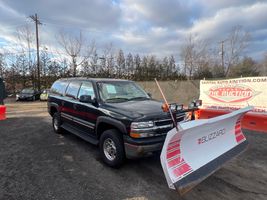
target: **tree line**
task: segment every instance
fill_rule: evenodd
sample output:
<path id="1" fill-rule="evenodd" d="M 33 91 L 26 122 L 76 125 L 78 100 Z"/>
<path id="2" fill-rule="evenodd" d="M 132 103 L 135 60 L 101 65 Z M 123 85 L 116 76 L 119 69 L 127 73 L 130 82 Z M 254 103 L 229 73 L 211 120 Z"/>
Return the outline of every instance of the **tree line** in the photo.
<path id="1" fill-rule="evenodd" d="M 267 75 L 267 53 L 261 62 L 257 62 L 244 54 L 250 39 L 249 33 L 243 31 L 242 27 L 236 26 L 225 40 L 221 41 L 220 48 L 212 46 L 213 42 L 199 39 L 197 35 L 189 35 L 180 49 L 180 55 L 171 55 L 160 58 L 154 55 L 146 55 L 135 53 L 125 52 L 121 49 L 116 48 L 112 43 L 107 45 L 102 49 L 97 49 L 95 41 L 87 41 L 82 32 L 77 35 L 71 35 L 62 31 L 56 37 L 58 43 L 59 49 L 52 52 L 48 47 L 42 47 L 40 53 L 40 70 L 41 84 L 42 88 L 49 88 L 54 81 L 60 78 L 82 76 L 91 77 L 119 78 L 140 81 L 149 81 L 155 78 L 159 80 L 181 80 L 211 78 L 217 78 L 249 76 Z M 5 81 L 8 90 L 11 94 L 24 87 L 37 87 L 37 73 L 36 52 L 34 49 L 34 35 L 30 28 L 26 26 L 18 30 L 17 35 L 17 43 L 15 53 L 9 50 L 4 53 L 0 54 L 0 75 Z"/>

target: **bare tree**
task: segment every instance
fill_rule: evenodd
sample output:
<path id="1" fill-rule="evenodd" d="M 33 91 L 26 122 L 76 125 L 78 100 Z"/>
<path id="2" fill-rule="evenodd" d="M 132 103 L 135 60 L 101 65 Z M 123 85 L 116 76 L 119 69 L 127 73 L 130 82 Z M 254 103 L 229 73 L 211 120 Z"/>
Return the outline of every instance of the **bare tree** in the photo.
<path id="1" fill-rule="evenodd" d="M 161 70 L 162 77 L 164 80 L 168 78 L 169 74 L 168 59 L 168 58 L 169 57 L 165 56 L 162 61 L 162 67 L 161 65 L 162 69 L 162 72 Z"/>
<path id="2" fill-rule="evenodd" d="M 86 61 L 88 61 L 95 48 L 95 43 L 94 41 L 89 45 L 86 40 L 83 36 L 81 31 L 80 31 L 78 36 L 71 35 L 63 31 L 61 31 L 58 36 L 57 39 L 59 43 L 71 60 L 72 71 L 72 75 L 75 76 L 77 75 L 77 67 L 84 63 Z"/>
<path id="3" fill-rule="evenodd" d="M 133 74 L 134 70 L 134 61 L 133 57 L 131 53 L 128 53 L 127 57 L 126 58 L 126 70 L 127 78 L 131 78 Z"/>
<path id="4" fill-rule="evenodd" d="M 30 65 L 33 63 L 31 59 L 33 57 L 32 54 L 32 50 L 34 39 L 34 33 L 32 31 L 30 26 L 28 24 L 17 29 L 17 31 L 18 43 L 21 48 L 21 49 L 23 52 L 27 52 L 28 56 L 28 58 L 29 70 L 32 66 Z"/>
<path id="5" fill-rule="evenodd" d="M 228 37 L 225 41 L 224 52 L 221 53 L 224 54 L 225 60 L 225 76 L 228 76 L 232 66 L 236 65 L 240 60 L 240 58 L 247 47 L 250 39 L 250 34 L 247 32 L 243 30 L 242 26 L 234 26 L 232 30 Z"/>
<path id="6" fill-rule="evenodd" d="M 92 56 L 90 60 L 91 73 L 92 72 L 94 76 L 95 77 L 96 77 L 98 70 L 98 60 L 99 58 L 98 57 L 97 50 L 96 47 L 92 53 Z"/>
<path id="7" fill-rule="evenodd" d="M 261 76 L 267 76 L 267 53 L 266 51 L 263 55 L 263 59 L 258 63 L 257 62 L 257 67 L 259 71 Z"/>
<path id="8" fill-rule="evenodd" d="M 199 73 L 199 72 L 203 67 L 203 65 L 206 65 L 208 61 L 209 63 L 208 43 L 206 40 L 203 40 L 197 39 L 197 37 L 190 34 L 187 39 L 187 40 L 183 46 L 181 52 L 180 56 L 184 63 L 184 72 L 188 77 L 188 79 L 192 79 L 194 73 Z"/>
<path id="9" fill-rule="evenodd" d="M 120 79 L 122 76 L 122 72 L 126 71 L 125 70 L 125 60 L 124 53 L 122 49 L 120 49 L 117 54 L 116 61 L 117 62 L 118 76 Z"/>
<path id="10" fill-rule="evenodd" d="M 29 72 L 31 78 L 32 84 L 33 86 L 37 85 L 35 84 L 36 70 L 34 66 L 35 60 L 35 56 L 33 56 L 34 35 L 34 34 L 30 26 L 28 25 L 24 25 L 26 26 L 19 27 L 17 30 L 17 37 L 18 41 L 17 42 L 19 49 L 19 51 L 21 51 L 21 53 L 27 55 L 28 63 L 27 65 L 24 64 L 19 67 L 23 67 L 21 70 L 22 77 L 24 80 L 23 86 L 25 83 L 26 76 Z M 18 49 L 15 49 L 16 52 Z"/>
<path id="11" fill-rule="evenodd" d="M 260 70 L 255 60 L 254 60 L 250 57 L 246 57 L 246 56 L 236 65 L 234 67 L 233 65 L 229 74 L 229 77 L 241 77 L 241 76 L 245 77 L 254 76 L 258 76 L 260 72 Z"/>
<path id="12" fill-rule="evenodd" d="M 171 55 L 168 60 L 168 67 L 169 71 L 171 74 L 171 78 L 175 76 L 178 71 L 179 73 L 179 70 L 176 65 L 174 56 L 172 55 Z"/>
<path id="13" fill-rule="evenodd" d="M 46 52 L 46 48 L 44 48 L 41 52 L 40 58 L 41 75 L 42 80 L 44 88 L 47 88 L 48 86 L 48 82 L 47 78 L 51 75 L 49 74 L 48 73 L 48 66 L 50 65 L 51 61 L 50 57 L 49 56 L 47 50 Z"/>
<path id="14" fill-rule="evenodd" d="M 148 80 L 152 80 L 156 77 L 157 77 L 158 72 L 157 69 L 157 60 L 156 56 L 152 56 L 154 55 L 150 56 L 149 55 L 147 62 L 147 78 Z"/>
<path id="15" fill-rule="evenodd" d="M 0 78 L 3 78 L 4 77 L 4 73 L 6 69 L 6 64 L 5 60 L 4 55 L 0 53 Z"/>
<path id="16" fill-rule="evenodd" d="M 140 70 L 141 74 L 140 79 L 143 80 L 147 80 L 148 76 L 148 56 L 143 56 L 142 60 L 141 61 L 141 65 L 140 63 L 141 72 Z"/>
<path id="17" fill-rule="evenodd" d="M 96 59 L 100 59 L 100 70 L 98 70 L 101 76 L 105 77 L 109 77 L 114 76 L 116 75 L 117 71 L 115 68 L 114 52 L 114 48 L 112 43 L 108 43 L 104 48 L 101 56 Z"/>
<path id="18" fill-rule="evenodd" d="M 141 59 L 139 55 L 140 54 L 136 54 L 134 57 L 134 62 L 133 60 L 134 64 L 134 70 L 135 68 L 134 73 L 134 77 L 135 79 L 139 79 L 141 75 L 142 71 L 141 70 Z"/>

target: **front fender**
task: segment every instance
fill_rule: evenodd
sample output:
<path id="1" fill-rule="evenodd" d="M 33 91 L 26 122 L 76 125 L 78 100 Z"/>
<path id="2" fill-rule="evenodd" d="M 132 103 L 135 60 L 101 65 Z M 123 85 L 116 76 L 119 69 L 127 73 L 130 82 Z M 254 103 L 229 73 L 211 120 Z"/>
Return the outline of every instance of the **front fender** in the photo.
<path id="1" fill-rule="evenodd" d="M 98 117 L 96 124 L 96 133 L 98 133 L 99 125 L 101 123 L 106 123 L 117 128 L 121 133 L 126 134 L 127 134 L 126 126 L 120 121 L 117 120 L 109 117 L 103 116 L 99 116 L 101 117 Z"/>

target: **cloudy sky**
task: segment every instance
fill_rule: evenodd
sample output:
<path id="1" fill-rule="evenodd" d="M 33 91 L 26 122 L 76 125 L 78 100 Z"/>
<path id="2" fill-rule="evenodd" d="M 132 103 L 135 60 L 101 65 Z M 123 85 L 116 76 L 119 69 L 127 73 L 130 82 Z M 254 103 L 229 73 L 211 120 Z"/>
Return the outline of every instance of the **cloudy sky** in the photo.
<path id="1" fill-rule="evenodd" d="M 112 42 L 115 47 L 121 48 L 126 52 L 145 54 L 154 54 L 158 56 L 163 56 L 173 54 L 177 59 L 179 56 L 179 49 L 189 34 L 197 35 L 199 38 L 208 39 L 215 45 L 219 45 L 219 41 L 223 40 L 227 37 L 234 26 L 241 25 L 243 29 L 251 34 L 251 40 L 247 50 L 247 54 L 258 60 L 262 58 L 267 46 L 267 0 L 170 0 L 58 0 L 0 0 L 0 50 L 7 47 L 14 45 L 15 37 L 17 28 L 29 23 L 34 31 L 34 27 L 28 16 L 37 12 L 43 24 L 40 28 L 40 35 L 41 45 L 52 49 L 57 47 L 55 36 L 62 29 L 75 35 L 79 29 L 89 40 L 94 39 L 100 48 Z"/>

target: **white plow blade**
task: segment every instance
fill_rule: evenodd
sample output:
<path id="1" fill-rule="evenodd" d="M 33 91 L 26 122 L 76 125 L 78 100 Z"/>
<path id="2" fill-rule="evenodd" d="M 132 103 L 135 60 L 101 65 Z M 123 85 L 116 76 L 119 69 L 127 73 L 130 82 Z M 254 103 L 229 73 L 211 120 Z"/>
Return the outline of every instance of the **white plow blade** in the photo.
<path id="1" fill-rule="evenodd" d="M 179 124 L 181 130 L 177 132 L 175 128 L 168 132 L 161 154 L 161 164 L 165 174 L 166 179 L 170 188 L 173 189 L 177 189 L 180 194 L 184 194 L 193 187 L 221 167 L 222 164 L 234 157 L 246 149 L 247 145 L 246 139 L 241 130 L 241 124 L 240 120 L 245 113 L 252 110 L 254 107 L 247 107 L 228 114 L 213 118 L 186 122 Z"/>

